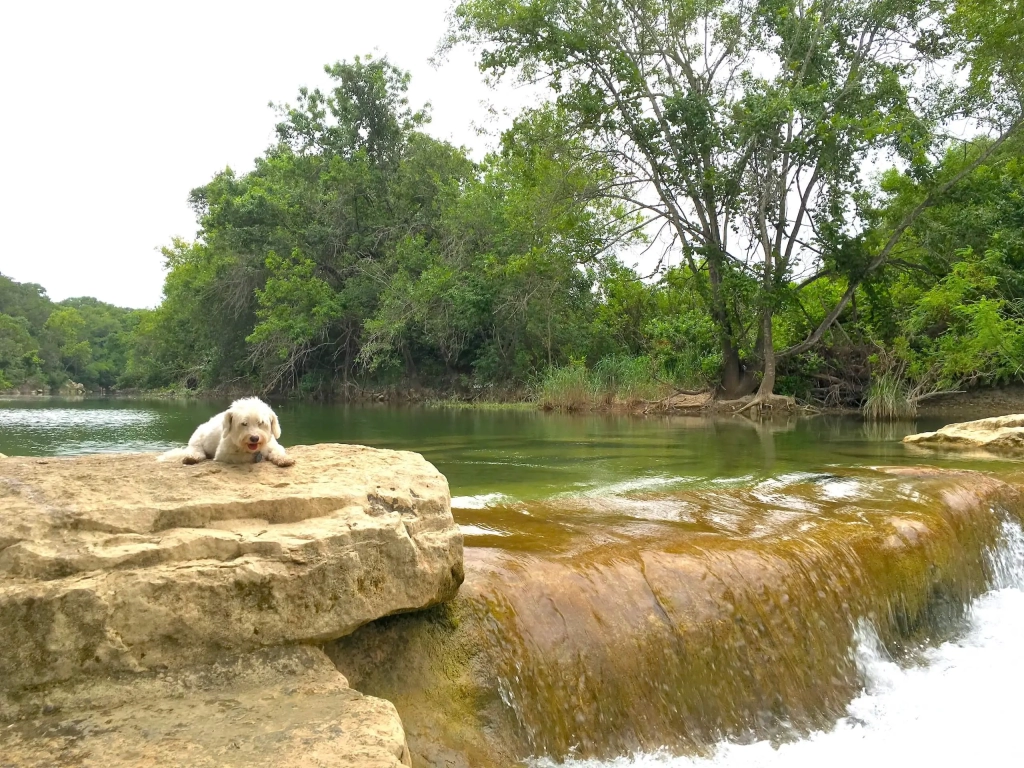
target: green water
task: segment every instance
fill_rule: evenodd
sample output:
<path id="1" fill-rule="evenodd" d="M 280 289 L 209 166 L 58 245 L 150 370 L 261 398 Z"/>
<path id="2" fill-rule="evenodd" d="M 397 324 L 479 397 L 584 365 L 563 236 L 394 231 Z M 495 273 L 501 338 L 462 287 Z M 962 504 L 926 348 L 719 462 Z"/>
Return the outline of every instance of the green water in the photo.
<path id="1" fill-rule="evenodd" d="M 563 494 L 654 492 L 713 482 L 745 485 L 798 472 L 821 472 L 883 464 L 919 464 L 999 470 L 1011 467 L 1012 462 L 923 453 L 904 447 L 900 440 L 905 434 L 940 427 L 945 421 L 936 419 L 872 426 L 854 418 L 823 417 L 796 419 L 781 424 L 759 425 L 742 416 L 712 419 L 679 416 L 567 415 L 520 411 L 293 404 L 275 405 L 282 420 L 284 445 L 340 441 L 421 452 L 448 477 L 456 507 L 484 507 L 502 495 L 510 499 L 537 500 Z M 101 399 L 71 400 L 0 399 L 0 453 L 11 455 L 71 455 L 81 453 L 161 450 L 186 443 L 195 426 L 224 407 L 222 403 Z"/>

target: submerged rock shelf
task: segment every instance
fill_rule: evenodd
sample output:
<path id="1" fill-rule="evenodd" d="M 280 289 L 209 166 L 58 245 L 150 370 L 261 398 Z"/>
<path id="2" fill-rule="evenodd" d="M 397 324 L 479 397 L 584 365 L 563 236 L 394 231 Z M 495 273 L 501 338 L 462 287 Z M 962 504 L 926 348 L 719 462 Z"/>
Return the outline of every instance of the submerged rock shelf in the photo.
<path id="1" fill-rule="evenodd" d="M 509 516 L 519 514 L 530 536 L 473 537 L 467 550 L 467 581 L 456 601 L 423 614 L 385 619 L 327 646 L 328 653 L 357 689 L 394 701 L 402 715 L 416 766 L 513 765 L 529 755 L 607 757 L 666 747 L 677 752 L 696 753 L 723 739 L 788 738 L 832 723 L 861 686 L 851 651 L 857 625 L 868 621 L 895 655 L 955 631 L 970 600 L 984 590 L 993 576 L 987 555 L 1007 518 L 1017 520 L 1022 504 L 1015 488 L 979 473 L 894 469 L 795 479 L 785 487 L 691 491 L 650 499 L 645 520 L 640 497 L 616 505 L 602 499 L 488 510 L 494 525 L 513 529 Z M 676 520 L 667 520 L 666 508 L 677 509 Z"/>

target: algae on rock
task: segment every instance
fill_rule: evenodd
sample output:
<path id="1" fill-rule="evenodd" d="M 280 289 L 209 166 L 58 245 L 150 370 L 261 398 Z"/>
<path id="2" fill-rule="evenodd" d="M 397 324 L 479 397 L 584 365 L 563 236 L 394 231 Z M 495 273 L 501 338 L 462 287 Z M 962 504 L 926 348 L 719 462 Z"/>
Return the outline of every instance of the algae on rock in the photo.
<path id="1" fill-rule="evenodd" d="M 695 530 L 693 525 L 646 523 L 627 533 L 621 517 L 612 531 L 561 527 L 562 536 L 539 529 L 533 546 L 467 549 L 467 582 L 454 601 L 419 614 L 385 618 L 325 646 L 339 668 L 361 691 L 393 701 L 401 713 L 416 766 L 513 766 L 529 755 L 606 759 L 639 751 L 699 752 L 722 739 L 779 739 L 830 726 L 862 685 L 851 652 L 857 625 L 867 620 L 896 655 L 955 630 L 968 605 L 992 580 L 985 554 L 997 541 L 1004 519 L 1020 519 L 1020 498 L 1015 488 L 979 473 L 895 469 L 882 472 L 858 471 L 831 480 L 877 489 L 870 499 L 838 498 L 805 514 L 782 509 L 773 523 L 761 517 L 754 496 L 740 489 L 680 492 L 688 510 L 709 502 L 733 513 L 742 506 L 747 534 Z M 793 505 L 820 501 L 821 486 L 812 479 L 786 489 Z M 532 508 L 529 524 L 537 527 L 545 512 Z M 601 507 L 600 498 L 578 502 Z"/>

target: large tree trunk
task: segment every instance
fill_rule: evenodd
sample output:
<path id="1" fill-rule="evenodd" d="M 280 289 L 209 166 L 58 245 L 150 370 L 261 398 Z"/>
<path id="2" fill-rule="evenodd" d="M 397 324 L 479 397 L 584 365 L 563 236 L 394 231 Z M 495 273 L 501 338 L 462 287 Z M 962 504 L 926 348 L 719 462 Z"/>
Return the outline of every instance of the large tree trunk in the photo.
<path id="1" fill-rule="evenodd" d="M 775 287 L 773 276 L 773 260 L 776 253 L 772 248 L 766 234 L 766 228 L 762 226 L 764 234 L 765 259 L 763 277 L 763 290 L 764 294 L 759 342 L 762 364 L 762 378 L 757 393 L 739 412 L 754 408 L 761 410 L 778 406 L 785 409 L 795 407 L 795 402 L 793 398 L 773 395 L 776 378 L 776 354 L 774 348 L 772 329 L 773 308 L 772 293 Z"/>
<path id="2" fill-rule="evenodd" d="M 774 393 L 776 374 L 776 358 L 773 345 L 772 330 L 772 311 L 766 307 L 762 312 L 763 356 L 763 374 L 756 398 L 766 400 L 770 399 Z"/>
<path id="3" fill-rule="evenodd" d="M 732 328 L 728 311 L 722 292 L 722 267 L 715 255 L 710 254 L 707 261 L 711 291 L 710 312 L 717 326 L 723 358 L 723 364 L 720 391 L 721 396 L 726 399 L 737 399 L 749 394 L 754 390 L 755 378 L 752 372 L 745 369 L 740 359 L 739 350 L 733 341 Z"/>
<path id="4" fill-rule="evenodd" d="M 753 391 L 756 380 L 753 371 L 745 369 L 740 360 L 738 348 L 725 336 L 722 341 L 723 366 L 720 393 L 724 399 L 737 399 L 748 395 Z"/>
<path id="5" fill-rule="evenodd" d="M 772 311 L 770 307 L 765 307 L 762 311 L 762 327 L 763 347 L 762 351 L 763 367 L 763 375 L 756 395 L 744 406 L 737 412 L 740 413 L 755 408 L 759 410 L 777 408 L 787 410 L 795 408 L 796 404 L 794 398 L 787 396 L 779 396 L 774 394 L 774 389 L 776 378 L 776 356 L 773 345 L 771 322 L 772 322 Z"/>

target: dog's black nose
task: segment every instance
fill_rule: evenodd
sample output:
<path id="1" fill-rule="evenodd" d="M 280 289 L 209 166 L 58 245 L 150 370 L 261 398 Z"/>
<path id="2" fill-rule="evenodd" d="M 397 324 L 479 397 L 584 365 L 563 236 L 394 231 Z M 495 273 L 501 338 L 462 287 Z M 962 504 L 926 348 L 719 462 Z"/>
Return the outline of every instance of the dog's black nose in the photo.
<path id="1" fill-rule="evenodd" d="M 259 441 L 259 437 L 257 436 L 250 436 L 249 439 L 250 443 L 258 443 Z"/>

